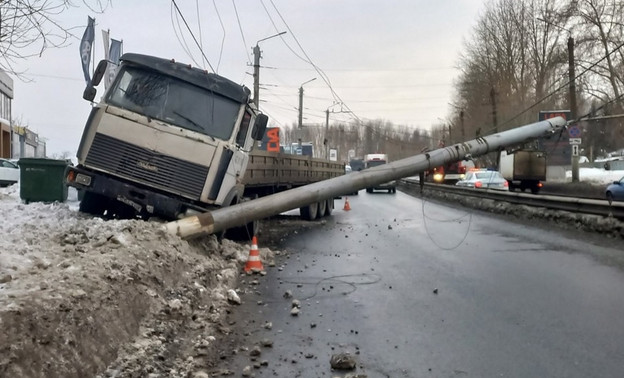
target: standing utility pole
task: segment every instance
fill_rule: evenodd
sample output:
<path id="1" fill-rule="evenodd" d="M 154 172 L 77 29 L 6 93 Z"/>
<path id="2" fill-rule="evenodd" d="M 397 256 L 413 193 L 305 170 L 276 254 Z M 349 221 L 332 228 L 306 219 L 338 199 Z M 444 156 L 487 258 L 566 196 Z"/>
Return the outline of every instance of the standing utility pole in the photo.
<path id="1" fill-rule="evenodd" d="M 254 90 L 253 101 L 257 110 L 259 107 L 259 78 L 260 58 L 260 54 L 261 56 L 260 49 L 257 43 L 253 49 L 254 61 L 254 70 L 253 74 L 254 84 Z"/>
<path id="2" fill-rule="evenodd" d="M 461 131 L 462 141 L 465 141 L 466 140 L 465 136 L 464 119 L 464 110 L 461 110 L 460 113 L 460 123 Z"/>
<path id="3" fill-rule="evenodd" d="M 573 36 L 570 36 L 567 43 L 568 47 L 569 69 L 569 103 L 571 115 L 571 119 L 575 119 L 577 116 L 577 103 L 576 99 L 575 76 L 574 40 Z M 579 156 L 577 155 L 575 156 L 571 156 L 572 174 L 572 182 L 579 182 Z"/>
<path id="4" fill-rule="evenodd" d="M 303 112 L 303 85 L 304 85 L 317 79 L 315 78 L 312 79 L 307 81 L 301 84 L 299 88 L 299 105 L 298 124 L 298 128 L 302 128 Z"/>
<path id="5" fill-rule="evenodd" d="M 253 50 L 254 60 L 254 70 L 253 75 L 254 83 L 253 102 L 257 110 L 259 107 L 259 76 L 260 64 L 261 52 L 259 46 L 259 42 L 275 37 L 282 35 L 287 32 L 283 31 L 274 35 L 258 40 Z"/>
<path id="6" fill-rule="evenodd" d="M 497 113 L 496 100 L 496 96 L 494 87 L 492 87 L 490 92 L 490 96 L 492 108 L 492 112 L 493 126 L 494 133 L 498 133 L 497 124 Z"/>

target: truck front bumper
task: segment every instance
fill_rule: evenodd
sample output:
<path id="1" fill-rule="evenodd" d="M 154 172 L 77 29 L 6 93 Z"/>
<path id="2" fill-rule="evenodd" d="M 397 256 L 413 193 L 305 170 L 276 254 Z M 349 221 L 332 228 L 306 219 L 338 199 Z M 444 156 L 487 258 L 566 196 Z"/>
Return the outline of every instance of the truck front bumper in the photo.
<path id="1" fill-rule="evenodd" d="M 176 197 L 144 188 L 138 185 L 104 175 L 100 173 L 84 169 L 79 167 L 69 166 L 65 172 L 65 181 L 67 185 L 83 191 L 100 195 L 110 200 L 118 201 L 134 208 L 137 213 L 143 216 L 158 216 L 170 220 L 178 219 L 182 213 L 183 214 L 190 209 L 197 211 L 206 211 L 194 205 L 189 201 L 183 201 Z"/>

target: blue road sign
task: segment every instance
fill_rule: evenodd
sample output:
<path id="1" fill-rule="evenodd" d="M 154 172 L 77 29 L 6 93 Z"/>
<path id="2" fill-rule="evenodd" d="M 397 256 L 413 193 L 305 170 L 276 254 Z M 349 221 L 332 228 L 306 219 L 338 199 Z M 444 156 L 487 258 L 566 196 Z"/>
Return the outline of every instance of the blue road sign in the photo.
<path id="1" fill-rule="evenodd" d="M 580 138 L 581 136 L 581 129 L 577 126 L 570 126 L 568 129 L 568 134 L 570 138 Z"/>

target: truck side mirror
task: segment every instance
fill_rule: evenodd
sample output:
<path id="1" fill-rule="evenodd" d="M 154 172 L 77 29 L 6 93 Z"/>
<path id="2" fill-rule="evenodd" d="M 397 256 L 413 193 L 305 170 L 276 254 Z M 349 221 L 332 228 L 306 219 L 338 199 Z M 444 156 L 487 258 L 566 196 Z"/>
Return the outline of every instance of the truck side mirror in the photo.
<path id="1" fill-rule="evenodd" d="M 268 116 L 267 116 L 263 114 L 258 114 L 255 119 L 252 132 L 252 138 L 255 140 L 261 140 L 263 139 L 268 121 Z"/>
<path id="2" fill-rule="evenodd" d="M 85 89 L 83 93 L 83 99 L 87 100 L 92 102 L 94 99 L 97 91 L 93 85 L 88 85 Z"/>
<path id="3" fill-rule="evenodd" d="M 94 72 L 93 77 L 91 82 L 93 86 L 95 86 L 99 85 L 106 72 L 107 67 L 108 65 L 108 61 L 106 60 L 101 60 L 98 64 Z"/>

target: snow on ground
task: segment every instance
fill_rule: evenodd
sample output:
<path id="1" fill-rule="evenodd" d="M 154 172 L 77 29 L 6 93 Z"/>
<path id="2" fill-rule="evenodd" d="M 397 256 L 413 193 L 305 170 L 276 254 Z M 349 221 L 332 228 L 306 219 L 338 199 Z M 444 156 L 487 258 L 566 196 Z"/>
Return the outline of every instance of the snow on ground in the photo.
<path id="1" fill-rule="evenodd" d="M 19 184 L 0 189 L 0 365 L 0 377 L 92 377 L 99 373 L 101 377 L 157 376 L 178 377 L 201 375 L 203 367 L 211 366 L 218 357 L 220 347 L 217 340 L 224 332 L 221 322 L 236 296 L 233 292 L 249 253 L 250 246 L 224 240 L 220 244 L 213 235 L 188 242 L 164 232 L 161 223 L 132 220 L 107 221 L 79 213 L 76 195 L 71 189 L 66 203 L 25 203 L 20 199 Z M 259 250 L 263 261 L 271 261 L 274 253 L 265 247 Z"/>
<path id="2" fill-rule="evenodd" d="M 584 182 L 595 184 L 604 184 L 605 186 L 621 179 L 624 175 L 624 170 L 605 170 L 601 168 L 579 168 L 579 181 Z M 572 171 L 566 171 L 566 179 L 571 180 L 572 176 Z"/>

